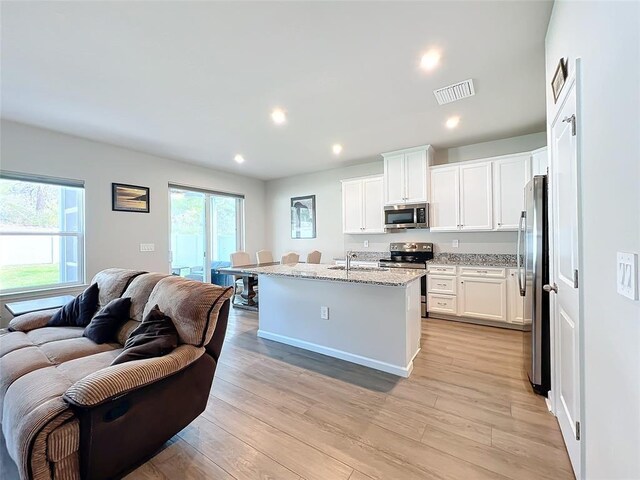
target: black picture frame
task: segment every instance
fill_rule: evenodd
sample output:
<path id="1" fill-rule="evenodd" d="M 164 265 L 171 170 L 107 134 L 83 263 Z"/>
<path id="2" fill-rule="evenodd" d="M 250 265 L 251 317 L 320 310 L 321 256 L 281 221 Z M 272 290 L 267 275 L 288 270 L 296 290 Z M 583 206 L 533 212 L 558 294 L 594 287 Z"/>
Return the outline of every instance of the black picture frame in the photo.
<path id="1" fill-rule="evenodd" d="M 316 238 L 316 195 L 306 195 L 308 196 L 292 197 L 290 205 L 291 219 L 291 239 L 311 239 Z"/>
<path id="2" fill-rule="evenodd" d="M 559 62 L 551 82 L 552 91 L 554 96 L 554 104 L 556 103 L 565 84 L 568 75 L 567 62 L 565 58 L 561 58 Z"/>
<path id="3" fill-rule="evenodd" d="M 141 186 L 119 183 L 112 183 L 112 211 L 139 213 L 150 213 L 150 188 Z"/>

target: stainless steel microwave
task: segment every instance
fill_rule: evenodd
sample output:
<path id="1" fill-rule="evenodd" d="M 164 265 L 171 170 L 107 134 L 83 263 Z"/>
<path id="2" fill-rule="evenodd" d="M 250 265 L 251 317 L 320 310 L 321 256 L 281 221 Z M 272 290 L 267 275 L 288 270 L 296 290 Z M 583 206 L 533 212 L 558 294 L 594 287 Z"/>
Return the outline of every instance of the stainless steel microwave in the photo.
<path id="1" fill-rule="evenodd" d="M 429 228 L 428 215 L 428 203 L 421 203 L 419 204 L 410 204 L 387 206 L 384 207 L 384 221 L 386 230 L 401 229 Z"/>

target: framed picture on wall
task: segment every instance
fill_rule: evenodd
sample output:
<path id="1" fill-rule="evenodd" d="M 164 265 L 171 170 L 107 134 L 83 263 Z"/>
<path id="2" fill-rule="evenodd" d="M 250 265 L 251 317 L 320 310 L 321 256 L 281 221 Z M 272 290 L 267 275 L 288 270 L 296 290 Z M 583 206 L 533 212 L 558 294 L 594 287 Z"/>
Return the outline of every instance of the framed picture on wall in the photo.
<path id="1" fill-rule="evenodd" d="M 315 195 L 307 195 L 309 196 L 295 197 L 291 197 L 291 239 L 311 239 L 316 237 L 316 199 Z"/>
<path id="2" fill-rule="evenodd" d="M 112 210 L 115 211 L 144 213 L 150 213 L 150 206 L 149 201 L 150 193 L 150 189 L 146 187 L 116 183 L 112 183 Z"/>

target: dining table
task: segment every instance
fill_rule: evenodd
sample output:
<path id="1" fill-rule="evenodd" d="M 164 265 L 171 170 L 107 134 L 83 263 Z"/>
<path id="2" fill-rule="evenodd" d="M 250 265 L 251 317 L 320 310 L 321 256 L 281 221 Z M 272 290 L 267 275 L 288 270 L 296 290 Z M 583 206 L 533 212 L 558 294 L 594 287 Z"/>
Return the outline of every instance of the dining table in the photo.
<path id="1" fill-rule="evenodd" d="M 258 306 L 259 302 L 256 298 L 257 294 L 255 288 L 258 282 L 258 274 L 247 271 L 254 268 L 268 266 L 279 265 L 281 262 L 267 262 L 238 266 L 229 266 L 213 269 L 212 272 L 223 275 L 230 275 L 242 278 L 243 286 L 242 293 L 234 299 L 232 305 L 236 308 L 253 311 L 258 311 Z"/>

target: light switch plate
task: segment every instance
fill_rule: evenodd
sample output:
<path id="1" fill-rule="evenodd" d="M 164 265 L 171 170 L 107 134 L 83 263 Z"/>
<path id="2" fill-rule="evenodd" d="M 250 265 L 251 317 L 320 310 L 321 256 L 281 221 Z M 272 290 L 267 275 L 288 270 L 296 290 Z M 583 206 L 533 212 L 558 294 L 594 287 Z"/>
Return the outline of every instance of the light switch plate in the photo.
<path id="1" fill-rule="evenodd" d="M 151 252 L 155 251 L 155 244 L 153 243 L 141 243 L 140 246 L 140 252 Z"/>
<path id="2" fill-rule="evenodd" d="M 625 252 L 618 252 L 616 268 L 617 272 L 617 291 L 619 294 L 634 300 L 638 300 L 637 269 L 638 259 L 637 254 Z"/>
<path id="3" fill-rule="evenodd" d="M 329 318 L 329 308 L 326 306 L 321 306 L 321 311 L 320 315 L 321 319 L 328 320 Z"/>
<path id="4" fill-rule="evenodd" d="M 366 240 L 364 242 L 364 248 L 368 248 L 369 246 L 369 242 L 370 241 Z"/>
<path id="5" fill-rule="evenodd" d="M 454 239 L 453 241 L 452 239 L 452 247 L 454 248 L 458 248 L 459 246 L 459 241 L 458 239 Z"/>

